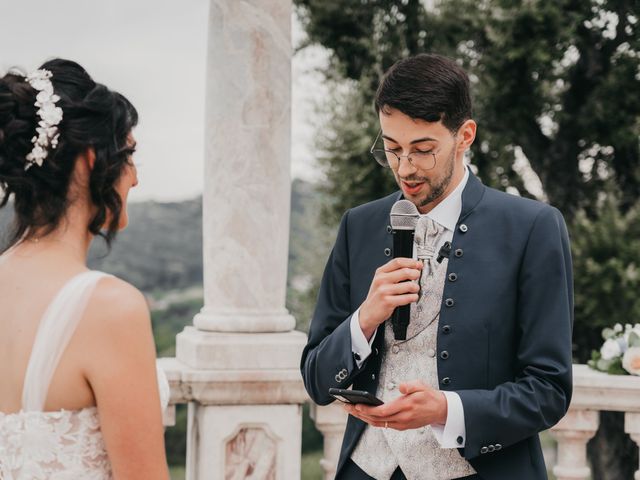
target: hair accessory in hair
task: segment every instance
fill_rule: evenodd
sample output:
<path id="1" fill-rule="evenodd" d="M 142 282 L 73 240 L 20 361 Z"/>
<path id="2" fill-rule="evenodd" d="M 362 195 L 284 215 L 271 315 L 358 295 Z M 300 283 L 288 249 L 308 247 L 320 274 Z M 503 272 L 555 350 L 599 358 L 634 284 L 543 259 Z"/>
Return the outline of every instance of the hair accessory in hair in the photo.
<path id="1" fill-rule="evenodd" d="M 59 134 L 57 125 L 59 125 L 63 117 L 63 112 L 61 108 L 55 106 L 56 102 L 60 100 L 59 96 L 54 94 L 53 85 L 50 79 L 53 75 L 49 70 L 41 69 L 33 72 L 26 76 L 26 80 L 33 88 L 39 92 L 36 98 L 35 106 L 39 108 L 37 112 L 40 120 L 36 129 L 37 135 L 32 138 L 33 148 L 26 158 L 25 171 L 35 164 L 41 167 L 49 152 L 49 147 L 54 150 L 58 144 Z"/>

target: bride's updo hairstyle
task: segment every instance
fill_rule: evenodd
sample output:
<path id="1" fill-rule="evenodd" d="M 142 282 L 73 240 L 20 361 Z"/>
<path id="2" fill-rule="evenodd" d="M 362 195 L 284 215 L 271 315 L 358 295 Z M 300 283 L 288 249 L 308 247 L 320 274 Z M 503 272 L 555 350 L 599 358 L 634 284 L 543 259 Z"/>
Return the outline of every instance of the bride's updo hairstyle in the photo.
<path id="1" fill-rule="evenodd" d="M 132 152 L 126 139 L 138 120 L 137 111 L 125 97 L 94 81 L 80 65 L 69 60 L 55 59 L 43 64 L 39 69 L 49 71 L 54 95 L 59 96 L 54 106 L 62 109 L 62 119 L 57 126 L 58 138 L 46 149 L 47 155 L 40 165 L 34 164 L 27 159 L 33 152 L 41 116 L 36 105 L 36 97 L 40 92 L 29 82 L 24 74 L 12 70 L 0 79 L 0 208 L 5 206 L 12 196 L 15 210 L 15 217 L 7 248 L 23 239 L 30 239 L 37 230 L 39 236 L 49 234 L 61 224 L 70 202 L 69 189 L 76 159 L 91 147 L 95 152 L 95 162 L 89 180 L 89 196 L 95 207 L 95 213 L 88 226 L 89 233 L 102 236 L 109 245 L 116 234 L 123 204 L 115 188 Z"/>

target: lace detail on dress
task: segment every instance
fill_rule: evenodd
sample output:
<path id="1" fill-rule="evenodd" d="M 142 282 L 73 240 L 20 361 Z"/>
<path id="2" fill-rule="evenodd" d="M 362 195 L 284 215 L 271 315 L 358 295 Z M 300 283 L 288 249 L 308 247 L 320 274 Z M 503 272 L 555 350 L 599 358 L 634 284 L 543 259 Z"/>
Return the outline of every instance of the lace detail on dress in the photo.
<path id="1" fill-rule="evenodd" d="M 112 480 L 111 468 L 101 433 L 97 409 L 92 407 L 76 411 L 38 412 L 21 412 L 7 415 L 0 413 L 0 480 Z"/>

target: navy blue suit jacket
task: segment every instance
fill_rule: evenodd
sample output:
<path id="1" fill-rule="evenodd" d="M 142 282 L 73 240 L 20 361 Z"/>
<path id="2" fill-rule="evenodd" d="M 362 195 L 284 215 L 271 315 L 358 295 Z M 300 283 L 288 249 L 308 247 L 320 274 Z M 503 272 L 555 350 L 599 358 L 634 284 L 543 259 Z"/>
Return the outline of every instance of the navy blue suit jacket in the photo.
<path id="1" fill-rule="evenodd" d="M 565 223 L 558 210 L 543 203 L 507 194 L 487 187 L 471 174 L 462 196 L 462 211 L 454 234 L 440 315 L 437 342 L 438 353 L 447 350 L 446 360 L 437 354 L 437 365 L 440 389 L 454 391 L 460 395 L 465 414 L 466 444 L 460 451 L 484 480 L 536 480 L 548 478 L 537 433 L 550 427 L 563 417 L 569 405 L 572 391 L 572 347 L 573 295 L 570 247 Z M 376 393 L 384 343 L 384 327 L 379 326 L 371 355 L 359 369 L 351 352 L 350 317 L 366 298 L 376 269 L 390 260 L 392 237 L 388 228 L 390 209 L 402 194 L 395 194 L 349 210 L 342 218 L 335 244 L 327 263 L 300 368 L 307 391 L 316 404 L 325 405 L 334 401 L 327 391 L 332 387 L 360 389 Z M 366 424 L 351 415 L 347 424 L 338 467 L 338 473 L 356 445 Z"/>

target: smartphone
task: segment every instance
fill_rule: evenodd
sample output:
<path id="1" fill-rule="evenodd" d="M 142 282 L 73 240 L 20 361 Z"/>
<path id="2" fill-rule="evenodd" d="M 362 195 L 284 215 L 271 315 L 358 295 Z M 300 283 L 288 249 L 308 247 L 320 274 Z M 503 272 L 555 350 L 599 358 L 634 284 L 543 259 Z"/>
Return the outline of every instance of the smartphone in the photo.
<path id="1" fill-rule="evenodd" d="M 334 388 L 329 388 L 329 394 L 338 400 L 344 403 L 355 404 L 363 404 L 375 406 L 383 405 L 385 403 L 369 392 L 363 391 Z"/>

